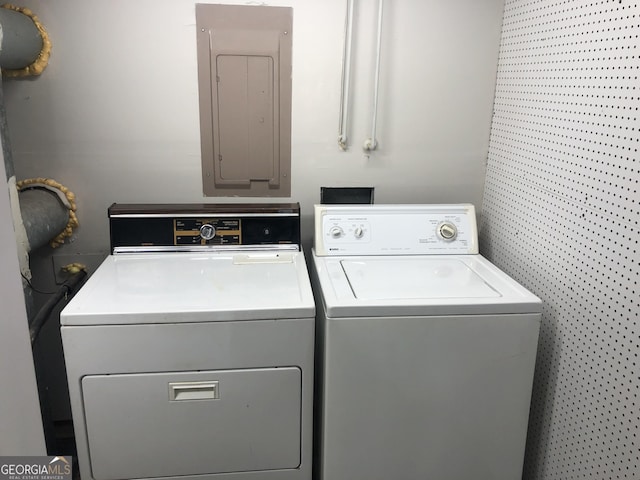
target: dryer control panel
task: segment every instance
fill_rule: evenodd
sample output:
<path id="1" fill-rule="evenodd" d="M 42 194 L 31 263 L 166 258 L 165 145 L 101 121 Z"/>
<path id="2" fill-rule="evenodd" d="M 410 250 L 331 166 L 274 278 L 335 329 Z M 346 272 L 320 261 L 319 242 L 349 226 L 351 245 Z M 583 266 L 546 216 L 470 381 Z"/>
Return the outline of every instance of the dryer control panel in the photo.
<path id="1" fill-rule="evenodd" d="M 282 248 L 300 250 L 300 212 L 298 204 L 116 204 L 111 205 L 108 211 L 112 253 L 156 251 L 189 251 L 208 250 L 220 248 L 237 249 L 247 248 L 256 249 Z"/>
<path id="2" fill-rule="evenodd" d="M 478 254 L 477 225 L 474 205 L 468 204 L 455 204 L 453 205 L 315 205 L 315 227 L 314 248 L 318 256 L 342 255 L 407 255 L 444 254 Z"/>

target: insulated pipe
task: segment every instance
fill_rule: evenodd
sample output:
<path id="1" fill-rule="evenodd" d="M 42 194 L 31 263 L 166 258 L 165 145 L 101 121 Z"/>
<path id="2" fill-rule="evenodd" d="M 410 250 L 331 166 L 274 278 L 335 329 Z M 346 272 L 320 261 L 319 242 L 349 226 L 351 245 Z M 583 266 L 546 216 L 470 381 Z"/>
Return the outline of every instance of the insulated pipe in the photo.
<path id="1" fill-rule="evenodd" d="M 1 150 L 6 172 L 7 189 L 9 194 L 12 214 L 13 227 L 16 237 L 16 243 L 18 247 L 18 255 L 20 270 L 24 276 L 30 277 L 29 263 L 28 258 L 28 244 L 27 235 L 22 220 L 19 209 L 19 203 L 18 192 L 16 185 L 15 172 L 9 138 L 4 99 L 2 80 L 0 76 L 0 136 Z M 30 305 L 29 298 L 27 296 L 27 306 L 29 311 Z"/>
<path id="2" fill-rule="evenodd" d="M 30 318 L 35 304 L 32 289 L 27 287 L 31 273 L 29 267 L 29 251 L 44 245 L 64 230 L 71 214 L 68 209 L 54 193 L 41 189 L 18 194 L 12 153 L 9 138 L 2 83 L 0 79 L 0 134 L 1 154 L 5 165 L 7 186 L 12 210 L 13 229 L 15 233 L 21 274 L 24 276 L 23 285 L 25 304 Z M 30 10 L 3 4 L 0 8 L 0 67 L 3 76 L 11 76 L 15 77 L 41 74 L 46 67 L 51 49 L 51 44 L 44 28 Z"/>
<path id="3" fill-rule="evenodd" d="M 21 190 L 19 196 L 20 210 L 27 236 L 28 242 L 28 251 L 32 251 L 45 245 L 65 229 L 69 219 L 69 210 L 60 200 L 56 194 L 48 190 L 39 188 Z"/>
<path id="4" fill-rule="evenodd" d="M 46 244 L 64 230 L 69 220 L 69 210 L 55 193 L 41 188 L 25 189 L 18 194 L 15 190 L 15 172 L 9 138 L 3 99 L 3 90 L 0 82 L 0 137 L 9 188 L 13 191 L 12 199 L 14 214 L 14 229 L 18 236 L 17 240 L 24 252 L 24 257 L 29 252 Z M 21 259 L 21 270 L 28 269 L 27 263 Z"/>
<path id="5" fill-rule="evenodd" d="M 0 77 L 0 138 L 2 145 L 2 152 L 4 159 L 6 174 L 6 180 L 8 181 L 15 176 L 15 172 L 9 140 L 9 136 L 6 115 L 6 111 L 4 105 L 4 97 L 2 84 L 2 80 Z"/>
<path id="6" fill-rule="evenodd" d="M 2 37 L 0 49 L 0 68 L 14 70 L 25 68 L 35 62 L 43 48 L 43 38 L 32 18 L 18 11 L 6 8 L 0 8 L 0 24 L 2 32 Z"/>

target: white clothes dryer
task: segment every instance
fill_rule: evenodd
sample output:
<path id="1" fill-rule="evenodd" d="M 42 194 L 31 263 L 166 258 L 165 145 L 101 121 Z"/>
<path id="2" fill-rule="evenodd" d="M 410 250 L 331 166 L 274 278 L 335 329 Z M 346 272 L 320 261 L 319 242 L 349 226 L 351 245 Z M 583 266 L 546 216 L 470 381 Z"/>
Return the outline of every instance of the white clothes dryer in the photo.
<path id="1" fill-rule="evenodd" d="M 113 205 L 109 210 L 113 251 L 61 313 L 61 328 L 81 476 L 83 480 L 167 479 L 264 480 L 310 480 L 311 474 L 313 348 L 315 307 L 304 257 L 299 245 L 299 205 Z"/>
<path id="2" fill-rule="evenodd" d="M 312 281 L 317 301 L 316 364 L 316 436 L 315 467 L 318 480 L 386 480 L 390 479 L 489 480 L 515 480 L 521 478 L 531 393 L 541 315 L 541 301 L 479 254 L 474 206 L 466 205 L 428 205 L 316 206 Z"/>

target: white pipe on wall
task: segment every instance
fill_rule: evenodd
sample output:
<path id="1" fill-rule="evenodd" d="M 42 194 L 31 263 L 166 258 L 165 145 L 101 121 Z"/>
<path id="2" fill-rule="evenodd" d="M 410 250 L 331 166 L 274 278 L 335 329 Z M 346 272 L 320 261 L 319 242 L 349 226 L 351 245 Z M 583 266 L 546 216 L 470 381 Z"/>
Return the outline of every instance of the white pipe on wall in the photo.
<path id="1" fill-rule="evenodd" d="M 366 139 L 362 148 L 367 152 L 375 150 L 377 147 L 376 133 L 377 123 L 378 95 L 380 71 L 381 46 L 382 32 L 383 8 L 383 0 L 379 0 L 377 37 L 377 45 L 376 60 L 373 105 L 371 133 L 370 138 Z"/>
<path id="2" fill-rule="evenodd" d="M 339 126 L 338 145 L 342 151 L 347 151 L 347 146 L 348 111 L 349 103 L 350 80 L 351 68 L 352 32 L 354 0 L 346 0 L 345 34 L 343 55 L 342 74 L 341 97 Z"/>

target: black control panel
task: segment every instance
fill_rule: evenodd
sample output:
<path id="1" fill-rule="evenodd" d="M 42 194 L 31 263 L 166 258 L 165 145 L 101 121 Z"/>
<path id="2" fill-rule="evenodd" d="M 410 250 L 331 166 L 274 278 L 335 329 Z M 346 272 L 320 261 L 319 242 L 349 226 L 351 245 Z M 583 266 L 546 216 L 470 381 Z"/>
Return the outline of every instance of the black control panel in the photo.
<path id="1" fill-rule="evenodd" d="M 174 219 L 174 227 L 175 245 L 241 245 L 241 218 L 236 218 L 231 219 L 211 218 L 195 219 L 187 218 Z"/>
<path id="2" fill-rule="evenodd" d="M 197 249 L 217 246 L 264 245 L 296 245 L 300 250 L 300 204 L 114 204 L 108 210 L 110 226 L 111 250 L 123 247 L 159 247 L 163 250 Z"/>

